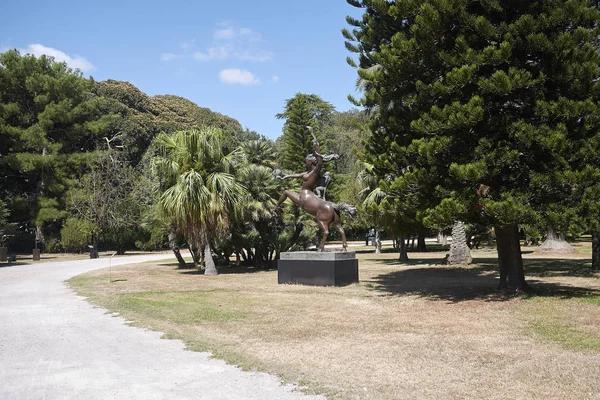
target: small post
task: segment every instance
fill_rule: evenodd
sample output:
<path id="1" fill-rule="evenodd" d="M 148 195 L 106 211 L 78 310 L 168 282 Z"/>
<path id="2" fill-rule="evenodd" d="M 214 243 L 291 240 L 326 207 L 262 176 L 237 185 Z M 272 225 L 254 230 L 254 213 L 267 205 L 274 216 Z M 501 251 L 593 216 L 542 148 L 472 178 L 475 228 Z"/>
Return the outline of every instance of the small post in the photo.
<path id="1" fill-rule="evenodd" d="M 109 280 L 112 284 L 112 257 L 116 255 L 117 253 L 118 252 L 114 252 L 109 258 Z"/>

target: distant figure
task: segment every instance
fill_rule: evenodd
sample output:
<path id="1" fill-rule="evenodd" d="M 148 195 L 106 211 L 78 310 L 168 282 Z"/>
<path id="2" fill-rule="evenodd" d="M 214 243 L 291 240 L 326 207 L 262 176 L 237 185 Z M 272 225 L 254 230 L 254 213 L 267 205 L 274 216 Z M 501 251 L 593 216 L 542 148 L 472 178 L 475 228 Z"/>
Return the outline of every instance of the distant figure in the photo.
<path id="1" fill-rule="evenodd" d="M 319 180 L 317 183 L 318 186 L 314 189 L 318 197 L 325 201 L 326 201 L 326 190 L 331 180 L 331 176 L 329 171 L 327 171 Z"/>
<path id="2" fill-rule="evenodd" d="M 272 177 L 275 179 L 282 179 L 282 170 L 280 169 L 274 169 L 272 173 Z"/>

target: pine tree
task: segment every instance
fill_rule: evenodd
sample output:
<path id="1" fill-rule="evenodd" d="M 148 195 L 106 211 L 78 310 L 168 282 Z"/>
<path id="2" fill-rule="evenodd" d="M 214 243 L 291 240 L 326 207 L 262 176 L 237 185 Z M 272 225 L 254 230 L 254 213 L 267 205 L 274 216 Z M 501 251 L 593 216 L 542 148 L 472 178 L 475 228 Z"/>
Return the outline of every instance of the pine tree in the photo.
<path id="1" fill-rule="evenodd" d="M 0 165 L 0 196 L 6 199 L 11 211 L 11 220 L 23 225 L 43 227 L 57 233 L 62 221 L 67 215 L 65 208 L 65 193 L 85 170 L 87 164 L 97 156 L 95 151 L 103 136 L 116 122 L 118 116 L 111 114 L 103 114 L 101 110 L 103 99 L 92 94 L 93 80 L 82 77 L 80 71 L 73 71 L 64 63 L 54 62 L 52 57 L 42 56 L 38 58 L 30 55 L 21 56 L 17 50 L 12 50 L 0 55 Z"/>
<path id="2" fill-rule="evenodd" d="M 517 225 L 530 222 L 551 204 L 560 204 L 564 210 L 575 206 L 568 196 L 589 184 L 589 152 L 598 152 L 598 133 L 600 126 L 598 95 L 600 91 L 598 40 L 600 33 L 600 12 L 587 0 L 487 1 L 447 0 L 403 1 L 347 0 L 352 6 L 364 8 L 362 20 L 348 18 L 352 31 L 344 30 L 348 50 L 359 54 L 357 65 L 351 58 L 348 63 L 356 66 L 364 96 L 355 102 L 377 112 L 366 154 L 380 176 L 392 173 L 395 177 L 392 187 L 398 194 L 430 191 L 421 207 L 423 213 L 450 215 L 456 220 L 484 220 L 494 226 L 498 249 L 501 289 L 529 290 L 524 275 Z"/>
<path id="3" fill-rule="evenodd" d="M 297 170 L 303 166 L 306 155 L 313 152 L 313 139 L 306 126 L 311 126 L 318 139 L 321 137 L 321 131 L 323 127 L 329 120 L 334 108 L 331 104 L 321 99 L 318 95 L 297 93 L 293 98 L 286 100 L 285 111 L 275 116 L 280 119 L 285 119 L 285 123 L 283 129 L 283 140 L 282 151 L 279 155 L 279 160 L 283 169 L 292 170 Z"/>

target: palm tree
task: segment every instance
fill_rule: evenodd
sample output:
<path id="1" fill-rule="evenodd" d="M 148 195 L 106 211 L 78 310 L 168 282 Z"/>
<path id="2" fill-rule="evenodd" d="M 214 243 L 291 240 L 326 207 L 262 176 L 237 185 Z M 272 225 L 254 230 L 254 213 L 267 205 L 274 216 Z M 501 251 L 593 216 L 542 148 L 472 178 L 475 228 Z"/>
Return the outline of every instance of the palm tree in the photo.
<path id="1" fill-rule="evenodd" d="M 241 212 L 241 206 L 247 190 L 235 180 L 233 169 L 240 156 L 239 152 L 235 151 L 225 155 L 223 151 L 221 130 L 213 127 L 206 127 L 201 130 L 179 131 L 172 135 L 161 134 L 157 139 L 161 155 L 154 158 L 153 166 L 161 182 L 161 192 L 158 203 L 159 210 L 166 216 L 174 220 L 190 245 L 195 264 L 198 267 L 202 250 L 204 250 L 205 265 L 205 275 L 216 275 L 217 272 L 212 255 L 211 246 L 218 237 L 226 232 L 231 218 Z"/>
<path id="2" fill-rule="evenodd" d="M 240 149 L 246 159 L 247 163 L 273 168 L 274 164 L 274 155 L 275 151 L 272 142 L 264 139 L 260 139 L 258 140 L 252 140 L 245 142 L 240 145 Z"/>

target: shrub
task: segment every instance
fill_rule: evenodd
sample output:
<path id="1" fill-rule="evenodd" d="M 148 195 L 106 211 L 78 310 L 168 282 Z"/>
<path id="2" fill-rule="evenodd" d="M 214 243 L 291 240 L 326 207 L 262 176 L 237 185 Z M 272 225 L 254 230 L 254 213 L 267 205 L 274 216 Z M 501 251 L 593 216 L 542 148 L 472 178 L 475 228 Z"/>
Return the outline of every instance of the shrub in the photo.
<path id="1" fill-rule="evenodd" d="M 86 246 L 91 243 L 92 233 L 95 225 L 87 221 L 75 218 L 70 218 L 66 220 L 61 231 L 61 245 L 66 252 L 81 252 L 86 250 Z"/>

